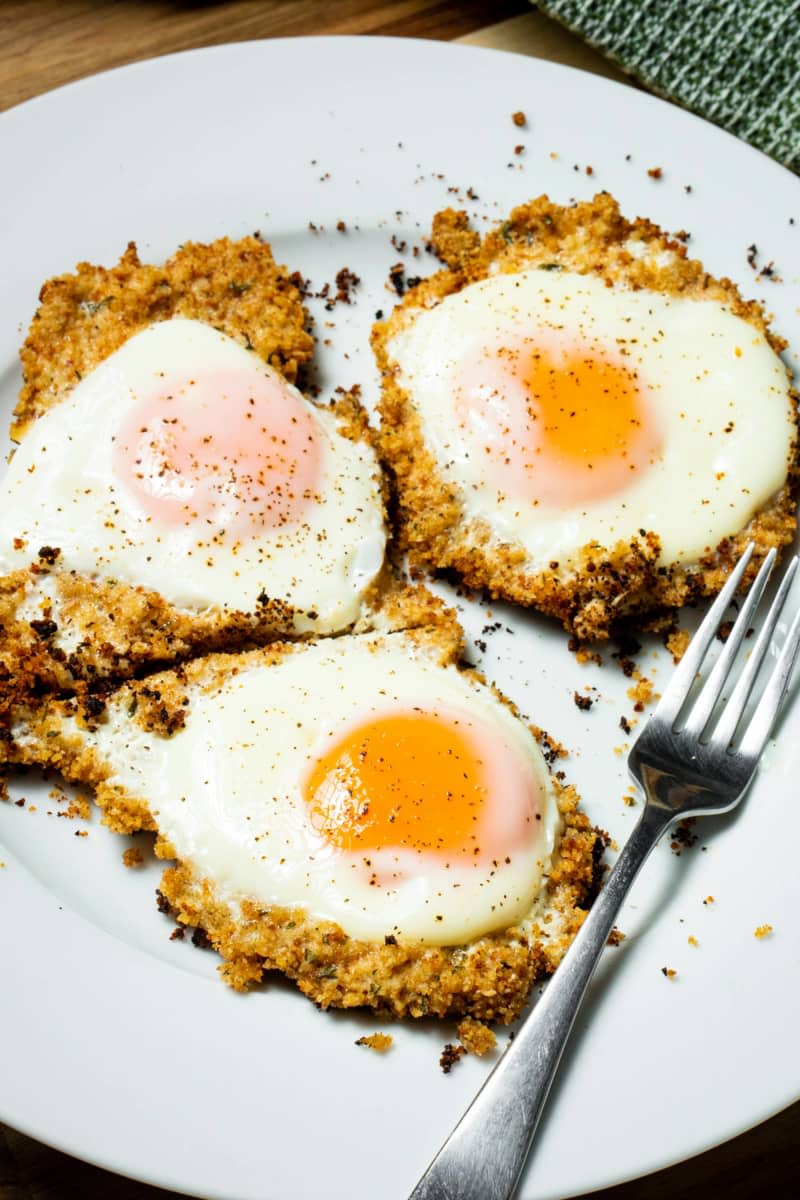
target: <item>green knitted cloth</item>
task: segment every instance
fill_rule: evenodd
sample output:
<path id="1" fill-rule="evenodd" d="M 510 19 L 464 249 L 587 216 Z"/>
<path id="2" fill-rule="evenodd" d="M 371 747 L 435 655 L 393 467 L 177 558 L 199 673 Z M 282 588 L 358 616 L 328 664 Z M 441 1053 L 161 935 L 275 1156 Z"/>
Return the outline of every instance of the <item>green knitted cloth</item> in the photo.
<path id="1" fill-rule="evenodd" d="M 800 0 L 539 0 L 538 7 L 573 30 L 652 90 L 685 106 L 767 153 L 794 171 L 800 171 Z"/>

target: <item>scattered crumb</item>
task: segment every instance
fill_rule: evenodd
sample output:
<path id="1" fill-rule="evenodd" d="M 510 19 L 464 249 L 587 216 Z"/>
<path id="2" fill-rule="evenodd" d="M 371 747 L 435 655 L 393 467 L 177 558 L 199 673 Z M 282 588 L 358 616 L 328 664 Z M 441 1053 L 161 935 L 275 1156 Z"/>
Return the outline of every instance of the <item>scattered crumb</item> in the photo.
<path id="1" fill-rule="evenodd" d="M 552 766 L 557 759 L 567 757 L 569 752 L 565 746 L 557 741 L 542 728 L 535 726 L 531 726 L 531 730 L 542 748 L 543 754 L 547 763 Z"/>
<path id="2" fill-rule="evenodd" d="M 496 1044 L 496 1037 L 493 1031 L 483 1022 L 470 1017 L 465 1017 L 458 1025 L 457 1030 L 459 1038 L 465 1050 L 478 1056 L 482 1056 L 494 1048 Z"/>
<path id="3" fill-rule="evenodd" d="M 7 865 L 5 861 L 0 861 L 0 869 L 5 869 Z"/>
<path id="4" fill-rule="evenodd" d="M 144 861 L 144 857 L 140 849 L 132 847 L 125 850 L 122 855 L 122 860 L 125 866 L 129 868 L 135 868 L 141 866 Z"/>
<path id="5" fill-rule="evenodd" d="M 600 654 L 595 651 L 590 650 L 579 642 L 577 638 L 571 637 L 568 642 L 568 649 L 575 654 L 576 661 L 581 665 L 592 662 L 598 665 L 602 665 L 602 658 Z"/>
<path id="6" fill-rule="evenodd" d="M 709 895 L 703 900 L 703 904 L 706 905 L 712 904 L 716 901 L 713 895 Z"/>
<path id="7" fill-rule="evenodd" d="M 693 947 L 698 947 L 699 943 L 698 939 L 693 935 L 689 935 L 687 939 L 688 944 Z"/>
<path id="8" fill-rule="evenodd" d="M 767 278 L 775 282 L 782 282 L 781 276 L 777 272 L 773 260 L 763 266 L 759 267 L 758 262 L 758 249 L 755 244 L 751 244 L 747 249 L 747 261 L 751 268 L 757 272 L 760 278 Z"/>
<path id="9" fill-rule="evenodd" d="M 80 794 L 76 794 L 69 804 L 65 811 L 61 815 L 69 819 L 75 819 L 77 818 L 88 821 L 91 816 L 91 804 L 87 797 Z"/>
<path id="10" fill-rule="evenodd" d="M 621 715 L 619 722 L 619 726 L 626 734 L 630 734 L 632 730 L 634 722 L 633 722 L 624 715 Z"/>
<path id="11" fill-rule="evenodd" d="M 607 945 L 614 947 L 618 946 L 625 940 L 627 935 L 615 926 L 614 926 L 609 935 L 607 941 Z"/>
<path id="12" fill-rule="evenodd" d="M 677 971 L 671 968 L 666 967 L 662 967 L 661 971 L 664 976 L 669 979 L 675 979 L 677 976 Z"/>
<path id="13" fill-rule="evenodd" d="M 573 701 L 577 708 L 583 711 L 587 711 L 591 710 L 593 703 L 592 697 L 585 695 L 581 695 L 577 690 L 573 694 Z"/>
<path id="14" fill-rule="evenodd" d="M 75 837 L 81 837 L 85 838 L 89 835 L 87 830 L 75 830 Z M 28 811 L 33 811 L 32 809 Z"/>
<path id="15" fill-rule="evenodd" d="M 512 122 L 518 127 L 522 127 L 526 125 L 527 121 L 525 113 L 522 111 L 518 111 L 512 114 Z"/>
<path id="16" fill-rule="evenodd" d="M 446 1074 L 450 1073 L 453 1067 L 467 1052 L 466 1048 L 462 1045 L 455 1045 L 451 1043 L 447 1043 L 444 1047 L 439 1061 L 442 1071 Z"/>
<path id="17" fill-rule="evenodd" d="M 185 927 L 181 925 L 177 925 L 170 935 L 170 941 L 182 941 L 185 936 Z"/>
<path id="18" fill-rule="evenodd" d="M 647 677 L 642 675 L 638 670 L 634 670 L 633 677 L 637 682 L 627 690 L 628 698 L 634 702 L 634 710 L 637 712 L 642 712 L 647 704 L 651 703 L 657 697 L 653 690 L 653 681 Z"/>
<path id="19" fill-rule="evenodd" d="M 627 794 L 623 795 L 623 802 L 627 807 L 631 807 L 636 806 L 637 802 L 636 796 L 634 792 L 634 794 Z"/>
<path id="20" fill-rule="evenodd" d="M 659 180 L 662 178 L 663 174 L 662 168 L 658 167 L 655 167 L 648 169 L 647 173 L 649 177 L 655 180 Z"/>
<path id="21" fill-rule="evenodd" d="M 665 646 L 671 654 L 675 665 L 681 660 L 688 646 L 691 639 L 690 634 L 685 630 L 675 630 L 666 637 L 665 642 Z"/>
<path id="22" fill-rule="evenodd" d="M 772 934 L 773 930 L 773 926 L 770 924 L 761 924 L 754 931 L 754 938 L 761 940 Z"/>
<path id="23" fill-rule="evenodd" d="M 695 824 L 695 818 L 688 818 L 678 824 L 673 833 L 672 839 L 670 843 L 670 847 L 675 854 L 679 856 L 683 849 L 691 849 L 698 841 L 698 835 L 693 832 L 693 827 Z"/>
<path id="24" fill-rule="evenodd" d="M 355 1044 L 358 1046 L 365 1046 L 378 1053 L 384 1053 L 393 1045 L 393 1039 L 391 1035 L 380 1032 L 376 1032 L 370 1035 L 365 1035 L 356 1040 Z"/>

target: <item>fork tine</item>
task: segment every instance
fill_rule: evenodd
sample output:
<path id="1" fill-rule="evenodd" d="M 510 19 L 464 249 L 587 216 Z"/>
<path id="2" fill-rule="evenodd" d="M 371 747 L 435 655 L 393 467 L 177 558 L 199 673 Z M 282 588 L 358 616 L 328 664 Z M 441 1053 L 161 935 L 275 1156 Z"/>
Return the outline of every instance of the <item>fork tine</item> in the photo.
<path id="1" fill-rule="evenodd" d="M 653 714 L 671 725 L 674 724 L 722 618 L 738 586 L 753 553 L 754 546 L 751 542 L 745 550 L 694 636 L 688 648 L 665 690 Z"/>
<path id="2" fill-rule="evenodd" d="M 745 756 L 751 755 L 755 758 L 760 755 L 770 734 L 789 683 L 800 645 L 800 609 L 797 610 L 780 655 L 739 747 L 739 752 Z"/>
<path id="3" fill-rule="evenodd" d="M 798 558 L 794 557 L 788 564 L 780 585 L 768 612 L 751 655 L 739 679 L 713 732 L 713 741 L 727 747 L 731 742 L 764 659 L 791 585 L 798 565 Z"/>
<path id="4" fill-rule="evenodd" d="M 716 705 L 737 653 L 749 625 L 750 619 L 760 600 L 776 559 L 778 553 L 773 547 L 764 560 L 756 578 L 750 588 L 725 644 L 689 714 L 685 727 L 686 733 L 700 737 Z"/>

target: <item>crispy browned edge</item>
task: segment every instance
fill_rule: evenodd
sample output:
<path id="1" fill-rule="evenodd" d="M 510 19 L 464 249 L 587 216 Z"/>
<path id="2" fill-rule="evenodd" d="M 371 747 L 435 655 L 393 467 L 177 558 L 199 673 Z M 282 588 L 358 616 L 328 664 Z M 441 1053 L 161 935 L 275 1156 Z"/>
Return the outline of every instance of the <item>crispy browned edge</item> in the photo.
<path id="1" fill-rule="evenodd" d="M 53 278 L 43 285 L 37 310 L 21 352 L 24 381 L 11 434 L 19 440 L 37 417 L 62 399 L 78 381 L 138 331 L 152 323 L 175 316 L 202 319 L 253 350 L 293 382 L 314 350 L 300 293 L 283 266 L 276 265 L 270 247 L 254 235 L 234 241 L 224 237 L 210 244 L 185 243 L 161 268 L 140 262 L 133 242 L 113 269 L 81 263 L 74 273 Z M 60 567 L 58 546 L 30 546 L 31 566 L 0 578 L 0 737 L 4 712 L 21 698 L 129 677 L 135 672 L 179 662 L 193 655 L 240 648 L 293 634 L 292 608 L 265 595 L 251 612 L 217 610 L 197 615 L 175 607 L 155 591 L 118 582 L 85 578 Z M 351 393 L 340 391 L 333 406 L 342 436 L 372 444 L 373 434 L 355 388 Z M 33 621 L 17 617 L 26 592 L 44 575 L 51 575 L 56 604 L 44 607 Z M 66 654 L 59 646 L 59 628 L 66 627 L 77 646 Z"/>
<path id="2" fill-rule="evenodd" d="M 517 926 L 481 938 L 465 947 L 426 947 L 390 938 L 380 945 L 348 937 L 335 923 L 315 919 L 297 908 L 265 907 L 246 898 L 237 912 L 189 862 L 167 867 L 160 886 L 160 905 L 183 924 L 202 929 L 224 960 L 219 972 L 235 990 L 246 990 L 271 970 L 284 974 L 321 1007 L 367 1007 L 393 1016 L 468 1015 L 478 1019 L 507 1022 L 520 1012 L 535 981 L 553 972 L 581 924 L 597 877 L 599 839 L 579 805 L 574 789 L 554 782 L 565 827 L 547 884 L 546 905 L 529 930 Z M 12 761 L 51 767 L 72 781 L 93 786 L 105 825 L 123 834 L 142 829 L 158 832 L 145 797 L 131 796 L 109 781 L 110 770 L 79 730 L 94 727 L 105 715 L 71 700 L 15 711 L 15 728 L 25 733 L 8 748 Z M 297 650 L 297 644 L 281 643 L 240 655 L 215 655 L 122 687 L 102 704 L 120 706 L 130 719 L 159 736 L 176 736 L 191 708 L 192 689 L 212 690 L 231 674 L 255 663 L 270 664 Z M 422 587 L 411 586 L 386 598 L 372 625 L 384 631 L 403 631 L 441 664 L 459 661 L 464 636 L 453 613 Z M 175 859 L 175 849 L 160 835 L 154 844 L 159 858 Z M 63 716 L 77 716 L 78 733 L 63 729 Z"/>
<path id="3" fill-rule="evenodd" d="M 770 330 L 760 304 L 744 301 L 732 281 L 710 277 L 700 262 L 688 258 L 685 247 L 647 219 L 626 220 L 612 196 L 602 192 L 589 201 L 564 208 L 542 196 L 514 209 L 506 221 L 482 239 L 471 229 L 465 213 L 447 208 L 433 219 L 432 245 L 447 266 L 410 290 L 388 318 L 374 325 L 372 342 L 382 380 L 380 451 L 396 492 L 396 519 L 399 545 L 407 550 L 411 569 L 455 569 L 469 585 L 557 618 L 567 630 L 582 640 L 604 639 L 648 614 L 668 626 L 678 608 L 717 592 L 749 540 L 757 546 L 743 585 L 749 584 L 768 549 L 786 547 L 794 538 L 800 461 L 797 436 L 790 451 L 787 481 L 776 496 L 747 525 L 708 549 L 696 565 L 660 564 L 658 536 L 649 531 L 607 547 L 592 542 L 582 549 L 575 569 L 527 570 L 522 546 L 493 544 L 489 525 L 473 522 L 468 528 L 456 491 L 444 481 L 424 440 L 414 404 L 396 380 L 397 368 L 387 351 L 389 341 L 423 309 L 493 272 L 509 273 L 550 262 L 615 283 L 699 299 L 718 300 L 764 335 L 778 353 L 786 344 Z M 624 245 L 631 241 L 647 245 L 647 255 L 635 258 Z M 656 258 L 667 251 L 666 264 Z"/>
<path id="4" fill-rule="evenodd" d="M 112 269 L 81 262 L 74 272 L 48 279 L 40 290 L 39 305 L 20 353 L 24 381 L 11 428 L 12 439 L 20 441 L 34 419 L 63 398 L 76 383 L 138 331 L 155 322 L 174 317 L 195 318 L 214 326 L 255 352 L 292 383 L 313 352 L 313 338 L 307 330 L 307 319 L 300 293 L 284 267 L 275 263 L 270 247 L 254 234 L 235 241 L 225 237 L 206 244 L 187 242 L 162 266 L 142 264 L 133 241 Z"/>

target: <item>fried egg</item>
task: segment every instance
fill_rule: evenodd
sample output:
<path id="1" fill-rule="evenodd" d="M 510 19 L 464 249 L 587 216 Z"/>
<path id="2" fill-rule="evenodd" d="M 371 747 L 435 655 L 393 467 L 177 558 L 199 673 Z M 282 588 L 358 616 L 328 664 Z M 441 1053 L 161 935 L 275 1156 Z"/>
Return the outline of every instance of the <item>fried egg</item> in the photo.
<path id="1" fill-rule="evenodd" d="M 728 536 L 742 529 L 784 484 L 796 429 L 787 371 L 764 333 L 719 301 L 633 288 L 549 263 L 510 273 L 491 273 L 428 307 L 410 310 L 385 344 L 394 379 L 418 417 L 423 441 L 442 480 L 454 491 L 466 522 L 481 521 L 492 543 L 522 547 L 526 569 L 534 572 L 576 564 L 588 543 L 608 547 L 646 531 L 657 534 L 664 564 L 693 564 Z"/>
<path id="2" fill-rule="evenodd" d="M 92 578 L 111 579 L 153 590 L 179 609 L 205 613 L 211 610 L 254 612 L 266 598 L 287 602 L 296 612 L 297 631 L 332 632 L 351 624 L 359 614 L 364 594 L 382 566 L 385 540 L 379 469 L 370 447 L 340 434 L 334 414 L 310 402 L 254 354 L 214 328 L 194 320 L 172 318 L 136 333 L 34 423 L 12 460 L 0 491 L 0 571 L 26 566 L 42 545 L 58 548 L 61 568 Z"/>
<path id="3" fill-rule="evenodd" d="M 146 800 L 148 809 L 175 856 L 213 884 L 223 901 L 245 897 L 266 908 L 289 907 L 337 924 L 350 937 L 382 944 L 387 936 L 429 945 L 462 945 L 483 934 L 524 920 L 535 912 L 556 850 L 561 823 L 554 786 L 533 734 L 492 690 L 451 665 L 444 666 L 409 633 L 345 636 L 287 647 L 284 654 L 253 652 L 212 685 L 190 687 L 184 727 L 170 737 L 159 736 L 131 718 L 130 704 L 113 704 L 94 732 L 80 735 L 108 771 L 105 785 Z"/>

